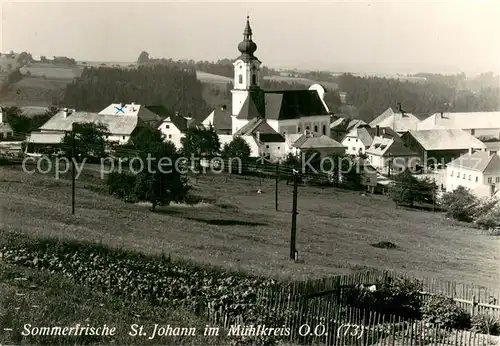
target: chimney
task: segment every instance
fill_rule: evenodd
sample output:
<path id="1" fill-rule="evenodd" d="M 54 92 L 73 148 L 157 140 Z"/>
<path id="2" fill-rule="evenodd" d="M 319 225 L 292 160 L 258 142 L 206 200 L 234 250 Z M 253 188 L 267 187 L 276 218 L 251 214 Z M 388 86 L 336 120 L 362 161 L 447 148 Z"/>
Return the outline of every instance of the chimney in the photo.
<path id="1" fill-rule="evenodd" d="M 66 118 L 68 117 L 69 113 L 68 108 L 64 108 L 63 111 L 63 117 Z"/>
<path id="2" fill-rule="evenodd" d="M 0 106 L 0 124 L 4 122 L 3 117 L 3 110 Z"/>
<path id="3" fill-rule="evenodd" d="M 256 135 L 257 141 L 260 141 L 260 132 L 258 131 L 257 130 Z"/>
<path id="4" fill-rule="evenodd" d="M 384 127 L 382 130 L 383 135 L 387 134 L 386 133 L 386 129 Z"/>
<path id="5" fill-rule="evenodd" d="M 472 155 L 473 153 L 473 148 L 469 148 L 468 151 L 469 155 Z"/>
<path id="6" fill-rule="evenodd" d="M 376 127 L 376 136 L 380 136 L 380 127 L 378 124 Z"/>

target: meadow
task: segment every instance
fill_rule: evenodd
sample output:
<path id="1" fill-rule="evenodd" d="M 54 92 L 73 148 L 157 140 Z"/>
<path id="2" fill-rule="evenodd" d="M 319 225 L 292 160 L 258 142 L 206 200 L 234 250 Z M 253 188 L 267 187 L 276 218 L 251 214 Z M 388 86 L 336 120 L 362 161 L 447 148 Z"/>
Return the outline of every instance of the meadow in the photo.
<path id="1" fill-rule="evenodd" d="M 485 235 L 478 230 L 454 223 L 438 213 L 397 208 L 386 197 L 330 188 L 299 187 L 297 246 L 299 259 L 298 263 L 288 260 L 292 196 L 292 187 L 281 182 L 279 186 L 279 211 L 274 211 L 274 181 L 255 178 L 217 175 L 191 178 L 194 193 L 206 202 L 197 206 L 171 205 L 152 214 L 145 204 L 128 204 L 94 191 L 103 190 L 102 181 L 88 173 L 77 182 L 76 216 L 71 216 L 71 184 L 65 179 L 56 180 L 49 175 L 29 175 L 16 168 L 1 167 L 0 172 L 0 207 L 3 217 L 0 224 L 0 232 L 14 232 L 39 237 L 50 237 L 103 243 L 113 247 L 137 250 L 147 254 L 169 254 L 174 257 L 270 277 L 296 279 L 316 278 L 353 272 L 369 268 L 394 270 L 418 277 L 428 276 L 448 280 L 478 284 L 495 288 L 500 282 L 498 267 L 500 239 Z M 381 249 L 371 245 L 385 240 L 396 244 L 396 249 Z"/>

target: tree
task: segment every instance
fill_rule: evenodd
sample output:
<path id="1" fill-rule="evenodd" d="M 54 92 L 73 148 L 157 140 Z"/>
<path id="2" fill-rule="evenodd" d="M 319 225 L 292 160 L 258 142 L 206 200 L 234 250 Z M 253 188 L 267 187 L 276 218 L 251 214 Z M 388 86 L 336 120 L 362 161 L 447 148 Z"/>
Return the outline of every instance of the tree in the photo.
<path id="1" fill-rule="evenodd" d="M 224 144 L 222 151 L 222 157 L 228 161 L 228 168 L 231 160 L 235 158 L 239 158 L 242 164 L 241 169 L 239 173 L 241 174 L 245 171 L 250 157 L 251 149 L 247 142 L 240 136 L 235 136 L 231 142 Z"/>
<path id="2" fill-rule="evenodd" d="M 441 201 L 441 205 L 447 210 L 446 213 L 447 216 L 460 221 L 470 222 L 473 221 L 479 201 L 470 191 L 470 190 L 460 185 L 458 188 L 452 191 L 446 193 L 442 196 Z"/>
<path id="3" fill-rule="evenodd" d="M 30 63 L 33 62 L 33 59 L 31 54 L 26 52 L 23 52 L 19 54 L 17 58 L 17 62 L 21 65 L 25 65 Z"/>
<path id="4" fill-rule="evenodd" d="M 138 65 L 139 64 L 143 64 L 149 62 L 149 53 L 145 52 L 147 51 L 142 51 L 139 56 L 137 60 Z"/>
<path id="5" fill-rule="evenodd" d="M 391 198 L 395 201 L 397 205 L 404 205 L 413 206 L 417 202 L 421 203 L 428 202 L 434 198 L 434 194 L 436 187 L 434 183 L 428 180 L 419 180 L 412 175 L 407 169 L 395 177 L 395 182 L 391 185 L 390 190 Z"/>
<path id="6" fill-rule="evenodd" d="M 190 188 L 187 183 L 187 179 L 186 175 L 179 171 L 176 162 L 180 159 L 180 155 L 176 151 L 175 146 L 170 142 L 164 142 L 162 133 L 158 130 L 147 128 L 143 128 L 133 135 L 131 141 L 133 146 L 136 150 L 135 153 L 142 163 L 140 171 L 134 174 L 121 172 L 112 174 L 108 176 L 107 183 L 110 193 L 120 198 L 124 198 L 130 201 L 146 201 L 151 202 L 153 213 L 158 205 L 167 205 L 173 201 L 180 202 L 184 200 L 188 193 Z"/>
<path id="7" fill-rule="evenodd" d="M 185 131 L 185 136 L 182 140 L 183 147 L 182 152 L 186 157 L 194 157 L 198 167 L 201 159 L 210 159 L 218 155 L 220 151 L 220 143 L 219 138 L 214 128 L 211 125 L 209 128 L 199 127 L 190 128 Z"/>
<path id="8" fill-rule="evenodd" d="M 93 161 L 107 156 L 106 151 L 107 142 L 106 139 L 110 133 L 106 124 L 100 123 L 87 122 L 85 123 L 74 123 L 74 129 L 75 151 L 72 153 L 75 158 L 86 158 Z M 73 146 L 73 140 L 71 132 L 67 132 L 63 138 L 62 143 L 65 148 L 67 154 L 71 153 Z"/>

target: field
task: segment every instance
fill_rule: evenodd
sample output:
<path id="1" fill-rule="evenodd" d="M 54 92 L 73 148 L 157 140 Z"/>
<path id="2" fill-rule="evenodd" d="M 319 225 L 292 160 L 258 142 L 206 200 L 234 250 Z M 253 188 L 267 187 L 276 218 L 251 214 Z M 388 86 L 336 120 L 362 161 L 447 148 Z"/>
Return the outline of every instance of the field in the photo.
<path id="1" fill-rule="evenodd" d="M 19 168 L 2 168 L 0 170 L 0 206 L 3 217 L 0 224 L 0 231 L 25 233 L 37 237 L 54 237 L 104 243 L 114 247 L 129 248 L 152 254 L 165 253 L 199 262 L 271 277 L 299 279 L 323 277 L 370 267 L 400 271 L 419 277 L 428 276 L 495 287 L 500 283 L 500 274 L 498 270 L 500 239 L 481 234 L 478 230 L 454 224 L 437 213 L 396 208 L 386 197 L 373 195 L 363 196 L 357 193 L 335 189 L 299 187 L 297 241 L 299 264 L 288 260 L 291 211 L 291 187 L 281 183 L 279 189 L 280 211 L 274 211 L 274 181 L 251 178 L 212 176 L 201 177 L 198 184 L 193 179 L 194 193 L 204 198 L 207 203 L 196 207 L 174 206 L 162 208 L 158 213 L 150 213 L 146 205 L 133 205 L 90 191 L 87 187 L 97 185 L 99 180 L 90 181 L 88 177 L 77 182 L 77 202 L 76 217 L 71 216 L 71 187 L 68 181 L 54 179 L 48 175 L 31 175 L 21 172 Z M 398 245 L 397 249 L 380 249 L 370 245 L 381 241 L 389 241 Z M 257 195 L 259 187 L 264 193 Z"/>

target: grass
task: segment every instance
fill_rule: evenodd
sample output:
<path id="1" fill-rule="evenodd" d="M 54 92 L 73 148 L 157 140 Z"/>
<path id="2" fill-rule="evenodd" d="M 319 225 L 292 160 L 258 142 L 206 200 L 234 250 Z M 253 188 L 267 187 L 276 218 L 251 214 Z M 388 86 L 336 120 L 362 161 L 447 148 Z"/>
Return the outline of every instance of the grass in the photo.
<path id="1" fill-rule="evenodd" d="M 255 178 L 214 176 L 200 178 L 198 185 L 193 178 L 194 193 L 212 203 L 211 207 L 197 208 L 170 206 L 151 214 L 145 205 L 131 205 L 89 190 L 102 189 L 101 182 L 89 173 L 77 183 L 76 215 L 71 217 L 71 184 L 64 180 L 55 180 L 47 175 L 29 175 L 13 168 L 1 167 L 0 172 L 0 207 L 3 217 L 0 226 L 0 245 L 2 232 L 24 233 L 37 237 L 52 237 L 103 243 L 113 247 L 128 248 L 151 254 L 165 253 L 199 262 L 266 276 L 297 279 L 316 278 L 354 271 L 368 267 L 401 271 L 417 277 L 432 276 L 437 278 L 497 287 L 500 282 L 498 267 L 500 239 L 482 234 L 479 230 L 452 224 L 442 214 L 397 208 L 386 197 L 356 193 L 337 189 L 299 187 L 297 239 L 300 263 L 288 261 L 292 196 L 292 187 L 281 183 L 279 189 L 279 211 L 274 211 L 274 180 L 264 180 L 262 184 Z M 390 242 L 396 244 L 396 249 L 381 249 L 371 245 L 379 242 Z M 257 194 L 259 188 L 265 193 Z"/>
<path id="2" fill-rule="evenodd" d="M 33 63 L 30 67 L 22 67 L 21 72 L 24 76 L 29 73 L 32 77 L 42 77 L 44 76 L 48 79 L 67 79 L 71 80 L 81 75 L 82 69 L 77 66 L 65 66 L 55 65 L 48 63 Z"/>
<path id="3" fill-rule="evenodd" d="M 85 344 L 90 343 L 111 344 L 142 344 L 209 345 L 229 344 L 221 328 L 219 336 L 202 336 L 206 323 L 191 313 L 180 309 L 159 308 L 147 302 L 124 302 L 73 282 L 59 275 L 51 274 L 5 264 L 0 261 L 0 344 Z M 115 337 L 109 336 L 23 336 L 24 324 L 31 324 L 31 327 L 74 327 L 75 325 L 101 327 L 105 324 L 110 328 L 116 328 Z M 173 328 L 196 328 L 198 335 L 181 337 L 169 336 L 157 336 L 149 340 L 153 333 L 155 323 L 164 326 L 169 325 Z M 129 336 L 133 324 L 144 325 L 145 336 Z"/>

